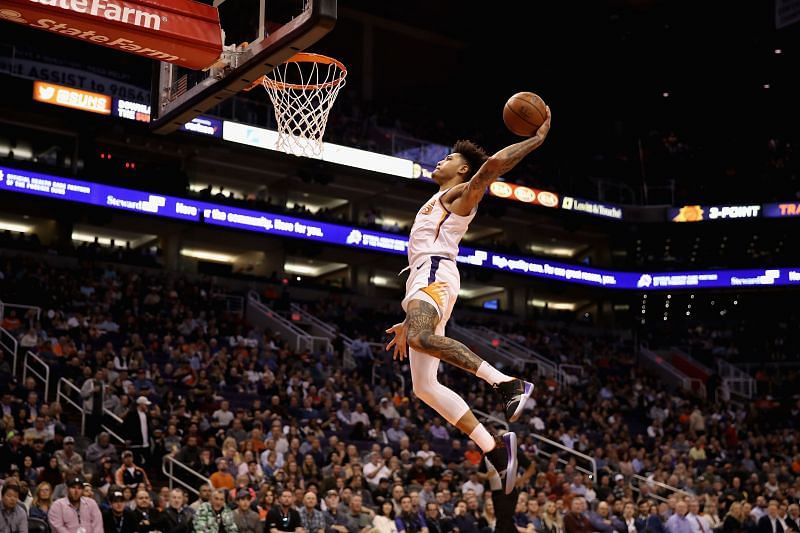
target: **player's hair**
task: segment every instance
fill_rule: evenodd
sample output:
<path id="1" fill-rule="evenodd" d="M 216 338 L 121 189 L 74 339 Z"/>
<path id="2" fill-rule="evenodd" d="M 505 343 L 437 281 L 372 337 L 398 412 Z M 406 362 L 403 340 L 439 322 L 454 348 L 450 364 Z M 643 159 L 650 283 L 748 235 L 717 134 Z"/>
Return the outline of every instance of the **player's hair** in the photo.
<path id="1" fill-rule="evenodd" d="M 473 142 L 468 140 L 458 140 L 453 147 L 453 153 L 459 153 L 465 160 L 469 168 L 468 172 L 464 177 L 464 181 L 469 180 L 478 170 L 489 157 L 485 150 L 481 147 Z"/>

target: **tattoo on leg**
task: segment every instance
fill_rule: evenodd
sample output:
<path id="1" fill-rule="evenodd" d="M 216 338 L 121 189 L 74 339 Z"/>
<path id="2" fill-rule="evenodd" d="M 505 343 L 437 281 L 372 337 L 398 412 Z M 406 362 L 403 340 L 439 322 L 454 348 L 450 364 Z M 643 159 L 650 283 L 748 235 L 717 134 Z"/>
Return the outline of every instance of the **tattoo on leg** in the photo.
<path id="1" fill-rule="evenodd" d="M 435 328 L 440 319 L 435 308 L 430 304 L 421 300 L 412 300 L 407 306 L 408 344 L 413 348 L 474 374 L 484 360 L 467 348 L 464 344 L 444 336 L 434 334 Z"/>

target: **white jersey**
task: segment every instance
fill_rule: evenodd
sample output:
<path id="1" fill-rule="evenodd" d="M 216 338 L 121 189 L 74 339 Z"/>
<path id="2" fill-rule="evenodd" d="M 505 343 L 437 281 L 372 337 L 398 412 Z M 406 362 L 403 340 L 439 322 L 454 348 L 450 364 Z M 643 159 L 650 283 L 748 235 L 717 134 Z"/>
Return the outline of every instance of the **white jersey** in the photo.
<path id="1" fill-rule="evenodd" d="M 409 266 L 414 266 L 425 256 L 439 256 L 456 261 L 459 244 L 476 213 L 477 209 L 473 209 L 469 215 L 463 216 L 453 213 L 444 207 L 441 198 L 449 189 L 435 193 L 431 198 L 420 210 L 417 214 L 410 233 L 408 248 Z"/>

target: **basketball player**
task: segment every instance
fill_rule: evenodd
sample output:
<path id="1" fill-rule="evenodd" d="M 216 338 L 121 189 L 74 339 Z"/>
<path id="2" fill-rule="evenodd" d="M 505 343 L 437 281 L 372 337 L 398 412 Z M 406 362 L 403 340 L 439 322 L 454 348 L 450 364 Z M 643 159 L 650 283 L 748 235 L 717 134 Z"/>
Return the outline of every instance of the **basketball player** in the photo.
<path id="1" fill-rule="evenodd" d="M 388 351 L 394 346 L 394 357 L 404 359 L 408 348 L 414 393 L 448 421 L 470 437 L 483 451 L 503 477 L 505 492 L 509 495 L 515 486 L 517 471 L 517 450 L 515 433 L 505 433 L 501 439 L 495 437 L 480 423 L 460 395 L 438 382 L 437 375 L 440 359 L 475 375 L 492 385 L 502 395 L 509 423 L 517 420 L 534 388 L 532 383 L 503 374 L 459 342 L 444 336 L 446 324 L 450 316 L 460 288 L 460 278 L 456 263 L 459 243 L 476 213 L 478 204 L 491 183 L 510 170 L 526 156 L 542 144 L 550 130 L 551 114 L 547 107 L 546 119 L 533 137 L 507 147 L 488 157 L 484 150 L 470 141 L 457 141 L 452 153 L 438 163 L 431 176 L 440 188 L 417 214 L 409 238 L 408 253 L 410 273 L 402 306 L 406 313 L 405 321 L 386 331 L 395 336 L 386 347 Z"/>

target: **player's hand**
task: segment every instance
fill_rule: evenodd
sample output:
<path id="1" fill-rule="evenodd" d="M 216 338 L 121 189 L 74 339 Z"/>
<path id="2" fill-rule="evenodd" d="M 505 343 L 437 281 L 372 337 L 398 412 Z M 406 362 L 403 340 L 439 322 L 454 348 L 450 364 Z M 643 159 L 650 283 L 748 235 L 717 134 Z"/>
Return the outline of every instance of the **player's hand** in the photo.
<path id="1" fill-rule="evenodd" d="M 390 351 L 394 346 L 393 358 L 395 359 L 404 360 L 407 356 L 407 326 L 404 320 L 404 322 L 396 324 L 390 328 L 386 330 L 386 333 L 394 336 L 386 347 L 386 351 Z"/>
<path id="2" fill-rule="evenodd" d="M 534 138 L 538 139 L 537 147 L 543 143 L 549 132 L 551 124 L 551 111 L 549 107 L 550 106 L 546 106 L 546 117 L 544 122 L 540 125 L 535 134 Z"/>

